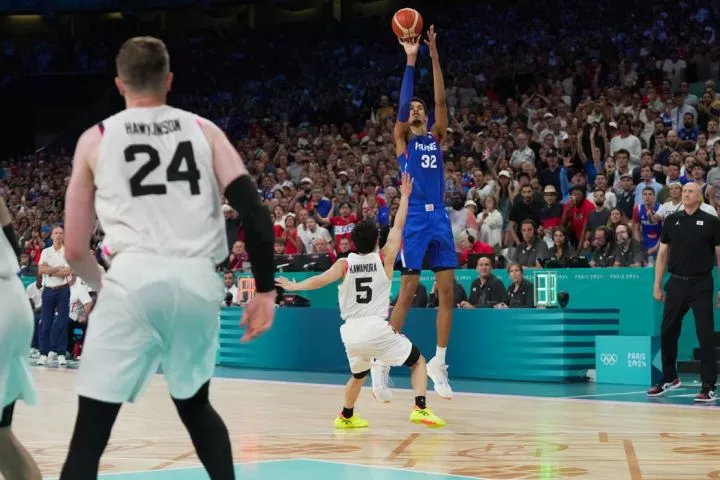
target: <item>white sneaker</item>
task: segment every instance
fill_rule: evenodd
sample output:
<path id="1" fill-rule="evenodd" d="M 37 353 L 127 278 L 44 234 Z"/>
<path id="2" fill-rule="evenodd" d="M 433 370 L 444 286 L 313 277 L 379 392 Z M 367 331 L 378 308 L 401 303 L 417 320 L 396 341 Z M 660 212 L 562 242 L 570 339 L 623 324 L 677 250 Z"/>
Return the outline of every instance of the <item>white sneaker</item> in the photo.
<path id="1" fill-rule="evenodd" d="M 433 382 L 435 391 L 443 398 L 448 399 L 452 399 L 453 392 L 450 386 L 447 372 L 448 368 L 448 364 L 442 363 L 434 357 L 427 364 L 427 372 L 429 377 Z"/>
<path id="2" fill-rule="evenodd" d="M 389 403 L 392 399 L 392 393 L 389 387 L 390 383 L 389 375 L 390 371 L 390 366 L 376 361 L 374 361 L 371 367 L 372 390 L 374 398 L 377 400 L 384 403 Z"/>
<path id="3" fill-rule="evenodd" d="M 39 366 L 45 366 L 47 362 L 47 356 L 41 354 L 37 361 L 36 365 Z"/>
<path id="4" fill-rule="evenodd" d="M 66 357 L 63 355 L 59 355 L 57 358 L 58 367 L 59 366 L 67 366 L 67 364 Z"/>
<path id="5" fill-rule="evenodd" d="M 31 347 L 29 357 L 35 359 L 33 358 L 38 358 L 40 355 L 40 353 L 38 349 L 32 348 Z"/>

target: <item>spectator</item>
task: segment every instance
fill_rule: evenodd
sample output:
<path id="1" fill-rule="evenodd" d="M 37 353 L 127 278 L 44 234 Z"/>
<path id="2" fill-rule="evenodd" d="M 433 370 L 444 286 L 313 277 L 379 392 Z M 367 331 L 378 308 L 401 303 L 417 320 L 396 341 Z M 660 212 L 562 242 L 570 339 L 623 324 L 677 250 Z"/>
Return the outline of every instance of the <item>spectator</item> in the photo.
<path id="1" fill-rule="evenodd" d="M 497 199 L 491 195 L 485 198 L 484 203 L 484 210 L 477 215 L 477 224 L 480 231 L 480 241 L 494 248 L 500 248 L 502 245 L 502 235 L 503 219 L 501 214 L 497 209 Z"/>
<path id="2" fill-rule="evenodd" d="M 485 257 L 481 257 L 477 264 L 478 278 L 473 281 L 470 288 L 470 294 L 468 300 L 460 302 L 460 308 L 491 308 L 503 301 L 505 294 L 505 288 L 502 282 L 492 274 L 492 265 L 491 260 Z"/>
<path id="3" fill-rule="evenodd" d="M 304 224 L 300 224 L 297 229 L 298 231 L 298 236 L 302 243 L 303 248 L 306 253 L 314 253 L 314 243 L 317 238 L 324 238 L 328 243 L 332 242 L 332 237 L 327 229 L 318 225 L 314 217 L 307 217 Z"/>
<path id="4" fill-rule="evenodd" d="M 589 215 L 595 208 L 591 202 L 586 197 L 586 188 L 580 185 L 576 185 L 571 188 L 571 196 L 564 208 L 561 224 L 567 227 L 574 240 L 570 242 L 576 245 L 583 240 L 583 233 L 585 229 Z"/>
<path id="5" fill-rule="evenodd" d="M 428 295 L 426 287 L 421 283 L 419 282 L 412 302 L 409 308 L 424 308 L 428 307 Z M 397 301 L 397 297 L 391 300 L 391 305 L 395 305 Z"/>
<path id="6" fill-rule="evenodd" d="M 538 233 L 540 237 L 546 236 L 550 237 L 553 228 L 559 226 L 562 220 L 563 206 L 562 204 L 558 202 L 558 195 L 555 186 L 551 185 L 547 185 L 543 190 L 545 203 L 540 212 L 540 225 L 541 229 Z"/>
<path id="7" fill-rule="evenodd" d="M 635 168 L 640 166 L 640 159 L 642 151 L 642 146 L 639 138 L 632 134 L 630 130 L 630 121 L 629 117 L 622 115 L 617 121 L 618 131 L 618 135 L 613 138 L 610 143 L 610 153 L 613 155 L 620 152 L 623 152 L 628 155 L 628 167 L 630 171 Z"/>
<path id="8" fill-rule="evenodd" d="M 557 261 L 564 266 L 569 258 L 576 256 L 576 252 L 571 246 L 568 238 L 567 231 L 564 227 L 560 226 L 555 228 L 553 231 L 553 245 L 548 252 L 548 259 Z"/>
<path id="9" fill-rule="evenodd" d="M 476 233 L 470 230 L 466 230 L 460 234 L 460 247 L 459 264 L 463 266 L 467 264 L 469 254 L 485 254 L 494 256 L 494 249 L 489 245 L 475 238 Z"/>
<path id="10" fill-rule="evenodd" d="M 330 248 L 330 244 L 326 239 L 322 238 L 316 238 L 314 248 L 314 253 L 319 254 L 328 254 L 330 258 L 331 263 L 334 263 L 336 261 L 337 257 L 336 253 Z"/>
<path id="11" fill-rule="evenodd" d="M 234 273 L 230 270 L 226 270 L 223 274 L 224 292 L 223 300 L 221 302 L 221 306 L 228 306 L 239 305 L 238 290 Z"/>
<path id="12" fill-rule="evenodd" d="M 643 202 L 644 189 L 648 188 L 652 189 L 656 196 L 662 188 L 662 184 L 658 183 L 653 174 L 652 169 L 647 163 L 640 168 L 640 175 L 641 181 L 635 186 L 635 196 L 634 203 L 636 206 Z"/>
<path id="13" fill-rule="evenodd" d="M 537 230 L 534 222 L 528 219 L 522 222 L 521 227 L 521 235 L 523 239 L 521 243 L 513 251 L 510 258 L 513 263 L 517 263 L 525 267 L 540 268 L 541 266 L 538 260 L 548 256 L 547 244 L 542 239 L 537 236 Z"/>
<path id="14" fill-rule="evenodd" d="M 589 249 L 594 233 L 599 227 L 607 224 L 610 217 L 610 211 L 606 206 L 605 190 L 595 190 L 593 193 L 593 197 L 595 208 L 592 212 L 589 213 L 583 236 L 583 240 L 581 246 L 582 250 Z"/>
<path id="15" fill-rule="evenodd" d="M 613 265 L 616 267 L 640 267 L 645 265 L 646 257 L 641 244 L 630 237 L 629 227 L 620 223 L 615 229 L 616 247 Z"/>
<path id="16" fill-rule="evenodd" d="M 611 229 L 606 226 L 599 226 L 594 232 L 594 234 L 590 258 L 590 266 L 603 268 L 612 267 L 614 262 L 615 248 L 614 236 Z"/>
<path id="17" fill-rule="evenodd" d="M 543 205 L 535 200 L 533 190 L 530 185 L 523 185 L 520 191 L 521 198 L 513 205 L 509 216 L 510 222 L 508 227 L 514 246 L 520 246 L 521 242 L 521 226 L 524 220 L 531 220 L 535 226 L 539 225 L 540 217 L 540 212 Z"/>
<path id="18" fill-rule="evenodd" d="M 503 302 L 495 305 L 495 308 L 532 308 L 535 306 L 534 301 L 534 287 L 533 283 L 525 279 L 523 275 L 523 269 L 522 265 L 511 263 L 507 269 L 510 279 L 510 284 L 507 289 Z"/>
<path id="19" fill-rule="evenodd" d="M 64 249 L 64 232 L 62 227 L 54 227 L 52 231 L 52 245 L 44 249 L 41 254 L 39 264 L 39 272 L 43 277 L 42 307 L 41 314 L 39 343 L 40 347 L 40 356 L 37 363 L 41 367 L 48 363 L 66 366 L 67 361 L 65 356 L 67 349 L 70 291 L 68 280 L 72 272 L 65 260 Z"/>
<path id="20" fill-rule="evenodd" d="M 453 303 L 456 307 L 460 307 L 463 302 L 467 301 L 467 294 L 464 288 L 457 282 L 456 278 L 454 282 L 453 293 Z M 434 282 L 429 296 L 427 300 L 427 308 L 437 308 L 438 304 L 437 293 L 437 287 L 435 282 Z"/>
<path id="21" fill-rule="evenodd" d="M 635 206 L 633 213 L 633 238 L 640 243 L 643 249 L 649 257 L 654 257 L 659 247 L 659 242 L 662 230 L 662 219 L 657 215 L 660 205 L 656 202 L 655 193 L 652 187 L 644 187 L 642 194 L 642 204 Z"/>
<path id="22" fill-rule="evenodd" d="M 294 214 L 291 213 L 285 216 L 285 227 L 281 237 L 285 242 L 285 254 L 292 255 L 300 253 L 301 243 L 298 237 L 298 234 L 296 226 L 296 218 Z"/>
<path id="23" fill-rule="evenodd" d="M 20 266 L 19 275 L 22 276 L 33 277 L 37 275 L 37 266 L 30 261 L 30 257 L 28 253 L 24 252 L 20 254 L 19 265 Z"/>
<path id="24" fill-rule="evenodd" d="M 77 360 L 83 344 L 86 331 L 88 318 L 93 306 L 93 301 L 86 285 L 82 282 L 73 273 L 69 279 L 70 291 L 70 305 L 68 335 L 68 345 L 72 347 L 71 355 L 73 359 Z M 82 332 L 77 345 L 73 345 L 74 331 L 79 328 Z"/>
<path id="25" fill-rule="evenodd" d="M 635 204 L 634 188 L 632 175 L 629 173 L 623 173 L 620 177 L 619 185 L 616 190 L 617 194 L 617 207 L 626 218 L 632 218 L 633 209 Z"/>
<path id="26" fill-rule="evenodd" d="M 351 245 L 350 240 L 346 238 L 342 238 L 337 249 L 337 258 L 346 258 L 351 252 Z"/>
<path id="27" fill-rule="evenodd" d="M 229 266 L 230 270 L 234 271 L 243 270 L 246 268 L 246 265 L 249 261 L 249 256 L 245 248 L 245 242 L 238 240 L 233 244 L 231 253 L 229 259 Z"/>

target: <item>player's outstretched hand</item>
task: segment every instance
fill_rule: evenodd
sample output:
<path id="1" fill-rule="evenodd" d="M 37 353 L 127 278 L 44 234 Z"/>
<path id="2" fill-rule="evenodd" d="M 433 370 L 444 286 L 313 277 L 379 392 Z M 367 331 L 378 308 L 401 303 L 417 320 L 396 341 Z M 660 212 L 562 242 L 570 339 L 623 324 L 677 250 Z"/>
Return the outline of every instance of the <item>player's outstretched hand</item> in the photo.
<path id="1" fill-rule="evenodd" d="M 437 50 L 436 39 L 437 35 L 434 29 L 434 25 L 431 25 L 427 33 L 427 39 L 423 41 L 428 47 L 431 58 L 437 58 L 438 53 Z"/>
<path id="2" fill-rule="evenodd" d="M 419 43 L 420 37 L 407 38 L 407 39 L 398 38 L 399 43 L 402 45 L 408 57 L 417 57 L 419 49 Z"/>
<path id="3" fill-rule="evenodd" d="M 294 280 L 290 280 L 286 278 L 282 277 L 277 277 L 275 281 L 275 284 L 285 290 L 290 291 L 296 291 L 297 289 L 297 284 Z"/>
<path id="4" fill-rule="evenodd" d="M 271 328 L 273 322 L 275 313 L 275 301 L 277 293 L 274 289 L 272 292 L 257 293 L 254 299 L 244 309 L 240 325 L 246 327 L 245 333 L 241 339 L 241 342 L 247 342 L 257 337 Z"/>
<path id="5" fill-rule="evenodd" d="M 414 180 L 407 172 L 402 174 L 400 190 L 401 196 L 408 196 L 411 194 Z"/>

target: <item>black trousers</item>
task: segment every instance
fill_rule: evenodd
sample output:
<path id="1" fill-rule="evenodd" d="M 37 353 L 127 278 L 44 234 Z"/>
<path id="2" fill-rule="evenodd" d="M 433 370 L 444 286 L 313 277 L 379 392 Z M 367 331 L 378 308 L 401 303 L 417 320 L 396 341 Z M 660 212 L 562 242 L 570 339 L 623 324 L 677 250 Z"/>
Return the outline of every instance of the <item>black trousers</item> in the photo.
<path id="1" fill-rule="evenodd" d="M 700 350 L 701 370 L 701 380 L 704 387 L 714 389 L 716 384 L 717 376 L 716 352 L 714 338 L 713 310 L 714 292 L 712 274 L 700 277 L 682 278 L 671 276 L 665 286 L 666 294 L 661 331 L 661 345 L 664 382 L 673 381 L 677 376 L 678 341 L 681 333 L 682 321 L 688 310 L 692 308 Z"/>

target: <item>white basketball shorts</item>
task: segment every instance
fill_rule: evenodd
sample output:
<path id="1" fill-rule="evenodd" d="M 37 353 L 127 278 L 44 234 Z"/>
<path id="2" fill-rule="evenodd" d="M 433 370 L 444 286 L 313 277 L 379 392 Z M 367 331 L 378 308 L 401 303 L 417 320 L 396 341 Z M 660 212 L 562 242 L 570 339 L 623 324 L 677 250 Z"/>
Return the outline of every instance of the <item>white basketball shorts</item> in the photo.
<path id="1" fill-rule="evenodd" d="M 217 349 L 219 325 L 218 313 L 223 294 L 222 282 L 210 259 L 188 259 L 131 253 L 123 253 L 114 257 L 112 265 L 106 274 L 94 308 L 90 314 L 79 374 L 77 390 L 79 395 L 110 403 L 134 402 L 161 365 L 172 397 L 180 400 L 192 397 L 213 375 Z"/>
<path id="2" fill-rule="evenodd" d="M 32 311 L 21 281 L 16 277 L 0 278 L 0 410 L 16 400 L 23 400 L 26 404 L 33 405 L 36 400 L 36 394 L 28 365 L 28 356 L 34 328 Z"/>
<path id="3" fill-rule="evenodd" d="M 412 342 L 402 334 L 396 332 L 384 318 L 378 317 L 368 317 L 364 318 L 349 319 L 341 326 L 340 331 L 352 373 L 361 373 L 370 369 L 372 359 L 375 358 L 391 366 L 401 366 L 407 361 L 412 349 Z"/>

